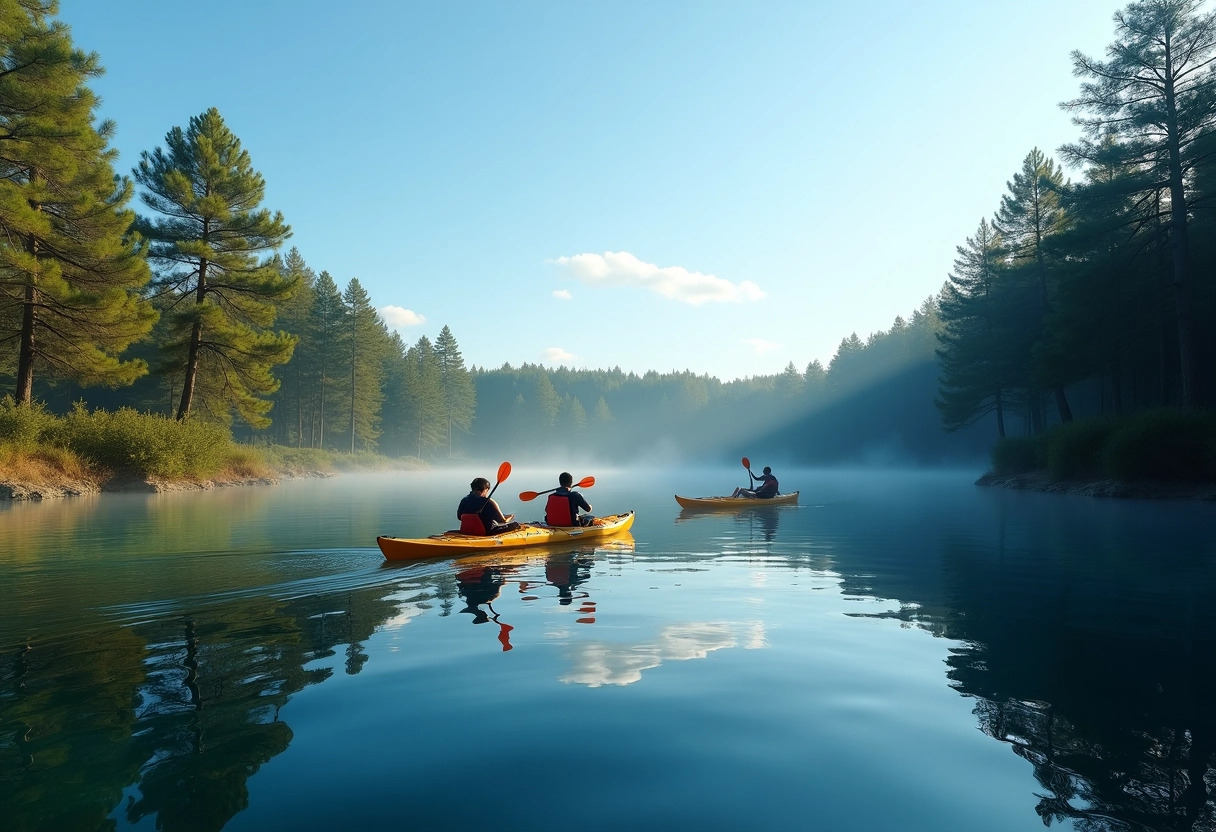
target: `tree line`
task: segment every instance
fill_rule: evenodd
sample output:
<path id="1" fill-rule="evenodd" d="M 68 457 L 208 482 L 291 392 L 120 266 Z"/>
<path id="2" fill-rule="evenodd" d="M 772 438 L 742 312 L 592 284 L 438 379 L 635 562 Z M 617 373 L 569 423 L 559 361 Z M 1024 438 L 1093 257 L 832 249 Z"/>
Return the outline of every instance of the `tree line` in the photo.
<path id="1" fill-rule="evenodd" d="M 296 247 L 280 255 L 292 232 L 281 213 L 262 207 L 265 183 L 242 144 L 214 107 L 167 131 L 163 146 L 142 153 L 130 177 L 115 175 L 111 122 L 95 123 L 96 100 L 87 83 L 102 72 L 98 56 L 75 49 L 54 0 L 0 0 L 3 69 L 0 73 L 0 224 L 0 377 L 20 405 L 42 400 L 61 413 L 78 401 L 105 408 L 124 407 L 229 425 L 242 439 L 301 447 L 434 457 L 573 450 L 616 458 L 708 448 L 732 423 L 742 438 L 755 437 L 779 424 L 785 413 L 809 408 L 864 378 L 878 339 L 846 338 L 831 364 L 731 382 L 689 373 L 646 374 L 539 367 L 467 368 L 450 328 L 409 345 L 387 327 L 356 277 L 341 286 L 328 271 L 312 269 Z M 920 359 L 931 357 L 929 317 L 917 312 L 911 328 L 920 334 Z"/>
<path id="2" fill-rule="evenodd" d="M 1139 0 L 1114 14 L 1115 37 L 1102 60 L 1074 51 L 1074 74 L 1081 79 L 1080 95 L 1064 104 L 1083 134 L 1059 150 L 1065 160 L 1084 170 L 1080 182 L 1068 181 L 1054 159 L 1035 147 L 1012 177 L 998 207 L 958 249 L 954 269 L 939 297 L 943 329 L 938 352 L 942 370 L 937 404 L 947 429 L 959 429 L 991 415 L 1002 438 L 1013 418 L 1021 421 L 1031 435 L 1074 419 L 1073 399 L 1086 394 L 1100 413 L 1117 414 L 1154 407 L 1211 407 L 1216 396 L 1212 373 L 1216 367 L 1216 214 L 1216 15 L 1197 0 Z"/>
<path id="3" fill-rule="evenodd" d="M 1210 405 L 1216 356 L 1213 228 L 1216 19 L 1194 0 L 1141 0 L 1115 15 L 1117 38 L 1104 62 L 1074 54 L 1082 95 L 1068 103 L 1085 135 L 1061 151 L 1085 170 L 1082 182 L 1068 182 L 1054 159 L 1034 148 L 1011 179 L 997 209 L 958 250 L 956 265 L 940 292 L 884 332 L 844 337 L 831 361 L 728 382 L 704 375 L 520 366 L 467 367 L 450 328 L 408 344 L 385 324 L 357 277 L 340 284 L 286 244 L 292 232 L 281 213 L 261 207 L 266 183 L 217 110 L 209 109 L 166 133 L 164 146 L 143 152 L 130 177 L 115 175 L 111 122 L 96 123 L 89 81 L 101 72 L 99 58 L 74 48 L 52 0 L 0 0 L 0 166 L 0 381 L 22 405 L 39 399 L 62 411 L 81 399 L 95 407 L 125 407 L 226 424 L 244 441 L 427 458 L 578 452 L 609 459 L 720 458 L 738 449 L 809 463 L 855 459 L 931 461 L 981 453 L 978 436 L 1005 436 L 1014 417 L 1032 434 L 1081 414 L 1168 404 Z"/>

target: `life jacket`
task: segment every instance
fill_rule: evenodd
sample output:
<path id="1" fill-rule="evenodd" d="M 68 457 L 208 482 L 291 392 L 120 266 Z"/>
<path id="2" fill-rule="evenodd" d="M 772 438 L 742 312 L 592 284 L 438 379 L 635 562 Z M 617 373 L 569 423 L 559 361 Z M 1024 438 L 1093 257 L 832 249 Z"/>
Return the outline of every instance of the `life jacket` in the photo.
<path id="1" fill-rule="evenodd" d="M 779 491 L 779 484 L 775 476 L 769 475 L 772 478 L 759 488 L 756 493 L 758 497 L 770 498 L 777 495 Z"/>
<path id="2" fill-rule="evenodd" d="M 552 494 L 547 498 L 545 517 L 546 523 L 551 526 L 564 526 L 569 527 L 575 525 L 571 502 L 569 495 Z"/>
<path id="3" fill-rule="evenodd" d="M 479 514 L 464 514 L 459 516 L 461 521 L 460 532 L 466 534 L 483 536 L 488 534 L 483 520 Z"/>

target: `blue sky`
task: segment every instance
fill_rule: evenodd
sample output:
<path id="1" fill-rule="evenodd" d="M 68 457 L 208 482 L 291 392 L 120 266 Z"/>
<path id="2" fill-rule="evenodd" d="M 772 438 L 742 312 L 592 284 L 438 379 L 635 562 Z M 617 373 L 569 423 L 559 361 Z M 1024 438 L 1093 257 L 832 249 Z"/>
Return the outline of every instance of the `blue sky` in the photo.
<path id="1" fill-rule="evenodd" d="M 1080 134 L 1058 103 L 1078 94 L 1069 52 L 1101 55 L 1114 33 L 1111 17 L 1123 4 L 1093 0 L 926 0 L 920 3 L 750 2 L 452 2 L 272 0 L 61 0 L 60 14 L 80 48 L 98 52 L 107 73 L 91 85 L 104 99 L 99 116 L 116 121 L 120 172 L 129 173 L 143 151 L 164 145 L 164 134 L 214 105 L 267 180 L 265 207 L 283 212 L 305 261 L 343 285 L 356 276 L 408 344 L 450 326 L 469 365 L 521 364 L 706 373 L 724 379 L 776 373 L 818 359 L 826 366 L 843 337 L 885 330 L 941 289 L 962 242 L 997 208 L 1007 182 L 1035 145 L 1052 154 Z"/>

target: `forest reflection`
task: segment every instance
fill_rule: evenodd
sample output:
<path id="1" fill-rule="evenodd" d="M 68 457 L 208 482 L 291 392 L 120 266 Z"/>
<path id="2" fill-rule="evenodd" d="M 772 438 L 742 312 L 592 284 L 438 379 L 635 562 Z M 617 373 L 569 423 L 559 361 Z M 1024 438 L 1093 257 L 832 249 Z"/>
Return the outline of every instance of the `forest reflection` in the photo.
<path id="1" fill-rule="evenodd" d="M 1216 723 L 1216 610 L 1201 601 L 1195 586 L 1210 586 L 1212 562 L 1197 563 L 1180 555 L 1173 564 L 1132 548 L 1118 558 L 1090 556 L 1050 528 L 1043 535 L 1054 540 L 1054 559 L 1025 561 L 1013 544 L 997 551 L 963 540 L 950 541 L 941 555 L 946 573 L 916 597 L 930 599 L 878 617 L 895 617 L 963 645 L 952 650 L 947 673 L 952 687 L 975 700 L 974 712 L 980 729 L 1031 764 L 1040 787 L 1036 810 L 1045 825 L 1068 821 L 1083 830 L 1216 830 L 1216 808 L 1210 798 L 1216 775 L 1212 768 Z M 866 575 L 867 590 L 883 595 L 885 588 Z"/>

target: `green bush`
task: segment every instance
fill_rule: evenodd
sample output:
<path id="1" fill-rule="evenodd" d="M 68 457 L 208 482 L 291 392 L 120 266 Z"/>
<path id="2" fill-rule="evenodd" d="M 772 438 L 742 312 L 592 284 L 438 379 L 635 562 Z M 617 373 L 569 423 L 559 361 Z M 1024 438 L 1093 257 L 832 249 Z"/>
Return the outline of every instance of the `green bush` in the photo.
<path id="1" fill-rule="evenodd" d="M 226 427 L 200 421 L 178 421 L 161 415 L 143 414 L 125 407 L 111 413 L 97 409 L 91 413 L 80 403 L 72 411 L 57 422 L 49 437 L 53 443 L 69 449 L 98 465 L 146 476 L 171 477 L 208 477 L 222 470 L 236 448 Z"/>
<path id="2" fill-rule="evenodd" d="M 1137 414 L 1119 423 L 1110 436 L 1103 453 L 1103 467 L 1110 477 L 1126 480 L 1216 481 L 1216 413 L 1191 410 L 1160 409 Z"/>
<path id="3" fill-rule="evenodd" d="M 1008 437 L 998 440 L 992 451 L 992 464 L 994 473 L 1002 475 L 1020 474 L 1042 469 L 1046 467 L 1045 443 L 1043 437 Z"/>
<path id="4" fill-rule="evenodd" d="M 27 406 L 18 405 L 12 395 L 6 395 L 0 402 L 0 442 L 13 448 L 29 452 L 35 450 L 47 431 L 57 421 L 52 414 L 47 413 L 42 405 L 38 404 Z"/>
<path id="5" fill-rule="evenodd" d="M 1052 478 L 1057 480 L 1095 476 L 1103 473 L 1102 455 L 1106 443 L 1114 427 L 1110 419 L 1100 418 L 1074 422 L 1058 426 L 1046 436 L 1046 467 Z"/>

